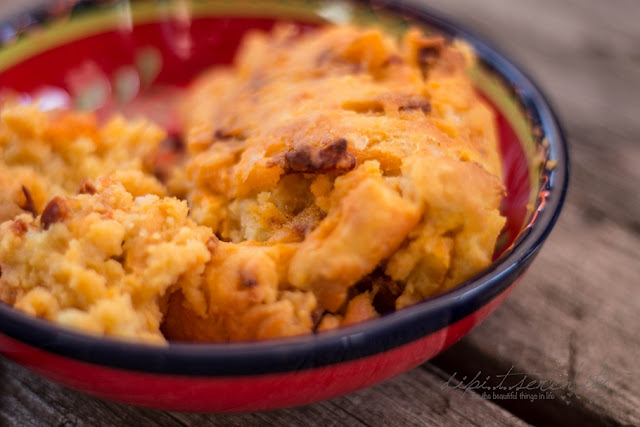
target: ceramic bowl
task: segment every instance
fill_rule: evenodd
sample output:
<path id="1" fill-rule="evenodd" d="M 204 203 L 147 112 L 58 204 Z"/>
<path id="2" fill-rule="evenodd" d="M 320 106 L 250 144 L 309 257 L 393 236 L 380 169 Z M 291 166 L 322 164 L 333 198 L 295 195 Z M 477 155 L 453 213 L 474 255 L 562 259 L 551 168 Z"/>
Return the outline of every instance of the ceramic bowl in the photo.
<path id="1" fill-rule="evenodd" d="M 216 63 L 229 63 L 245 31 L 255 28 L 268 29 L 283 19 L 308 28 L 330 22 L 380 26 L 397 33 L 413 25 L 468 41 L 480 59 L 470 74 L 478 90 L 496 109 L 507 194 L 501 209 L 508 220 L 497 246 L 493 263 L 477 276 L 436 297 L 370 321 L 321 334 L 255 342 L 215 344 L 177 343 L 164 347 L 130 343 L 69 330 L 26 315 L 0 302 L 0 353 L 27 368 L 63 385 L 107 399 L 163 409 L 217 412 L 268 410 L 320 401 L 376 384 L 420 365 L 460 339 L 492 312 L 505 298 L 536 256 L 558 217 L 567 188 L 568 164 L 566 143 L 552 109 L 531 80 L 492 46 L 455 24 L 421 7 L 365 2 L 279 1 L 229 2 L 204 0 L 167 2 L 81 2 L 70 8 L 69 2 L 61 2 L 14 17 L 0 26 L 0 89 L 17 91 L 27 98 L 39 98 L 45 107 L 71 105 L 105 114 L 115 110 L 143 112 L 175 132 L 176 123 L 167 109 L 178 90 L 199 72 Z"/>

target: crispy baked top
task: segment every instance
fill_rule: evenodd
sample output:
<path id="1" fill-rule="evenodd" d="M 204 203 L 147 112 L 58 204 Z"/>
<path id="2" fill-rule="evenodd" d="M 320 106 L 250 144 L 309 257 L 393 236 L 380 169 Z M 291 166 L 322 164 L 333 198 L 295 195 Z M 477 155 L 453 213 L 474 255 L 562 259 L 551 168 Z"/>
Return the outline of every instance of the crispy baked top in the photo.
<path id="1" fill-rule="evenodd" d="M 248 340 L 321 331 L 368 319 L 425 299 L 472 276 L 490 263 L 494 245 L 504 221 L 498 210 L 503 191 L 493 114 L 476 93 L 465 71 L 474 57 L 465 45 L 410 29 L 400 41 L 375 29 L 330 26 L 302 33 L 295 26 L 279 25 L 271 33 L 251 32 L 244 40 L 233 65 L 216 67 L 197 78 L 182 102 L 184 149 L 169 157 L 176 162 L 159 166 L 162 131 L 148 124 L 115 119 L 100 127 L 91 115 L 69 112 L 42 113 L 33 107 L 4 106 L 0 134 L 3 158 L 0 180 L 7 183 L 1 194 L 0 298 L 30 313 L 95 332 L 151 341 L 170 339 L 203 340 Z"/>

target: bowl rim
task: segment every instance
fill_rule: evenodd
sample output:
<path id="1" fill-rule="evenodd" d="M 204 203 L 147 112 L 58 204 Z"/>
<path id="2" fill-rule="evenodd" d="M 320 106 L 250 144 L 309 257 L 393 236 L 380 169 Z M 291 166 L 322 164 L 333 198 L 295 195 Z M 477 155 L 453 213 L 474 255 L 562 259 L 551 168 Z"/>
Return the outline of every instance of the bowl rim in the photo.
<path id="1" fill-rule="evenodd" d="M 436 29 L 451 37 L 463 39 L 471 45 L 479 59 L 486 67 L 505 82 L 530 118 L 534 127 L 540 129 L 547 143 L 546 159 L 555 163 L 554 169 L 543 168 L 542 192 L 547 196 L 536 201 L 537 218 L 522 231 L 511 249 L 479 274 L 448 291 L 416 304 L 369 321 L 317 334 L 250 342 L 214 343 L 173 342 L 166 346 L 138 343 L 108 337 L 96 336 L 65 328 L 45 320 L 30 316 L 0 302 L 0 333 L 35 348 L 71 359 L 117 369 L 167 375 L 228 377 L 280 373 L 323 367 L 381 353 L 427 336 L 467 316 L 488 303 L 508 288 L 526 269 L 551 231 L 559 215 L 567 192 L 569 177 L 569 162 L 567 141 L 551 106 L 536 84 L 504 55 L 482 39 L 455 22 L 424 6 L 393 1 L 375 2 L 376 6 Z M 354 3 L 368 3 L 361 0 Z"/>

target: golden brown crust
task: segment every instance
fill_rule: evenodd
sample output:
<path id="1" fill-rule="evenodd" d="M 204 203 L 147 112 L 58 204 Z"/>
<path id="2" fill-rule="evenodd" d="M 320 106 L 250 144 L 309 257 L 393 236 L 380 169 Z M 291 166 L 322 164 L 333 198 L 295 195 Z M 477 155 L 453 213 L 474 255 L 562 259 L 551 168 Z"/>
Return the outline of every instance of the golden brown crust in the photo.
<path id="1" fill-rule="evenodd" d="M 304 289 L 312 289 L 316 295 L 321 306 L 333 312 L 337 311 L 346 299 L 347 289 L 367 274 L 374 270 L 377 265 L 393 253 L 419 221 L 419 211 L 412 202 L 405 200 L 397 193 L 388 187 L 376 169 L 376 165 L 364 164 L 363 167 L 372 169 L 362 173 L 365 177 L 336 201 L 336 206 L 311 234 L 307 236 L 292 261 L 288 277 L 294 286 Z M 339 192 L 342 183 L 338 182 L 336 186 Z"/>
<path id="2" fill-rule="evenodd" d="M 220 236 L 231 241 L 301 242 L 291 260 L 287 281 L 299 291 L 313 292 L 321 309 L 330 312 L 322 317 L 318 329 L 327 329 L 359 316 L 349 315 L 353 286 L 375 270 L 389 275 L 366 292 L 372 317 L 375 312 L 374 299 L 384 312 L 421 300 L 464 279 L 489 263 L 493 244 L 503 222 L 497 208 L 503 190 L 500 184 L 501 170 L 491 112 L 477 96 L 464 70 L 470 55 L 465 47 L 447 42 L 442 36 L 425 36 L 416 30 L 409 31 L 400 44 L 376 30 L 362 30 L 350 27 L 329 27 L 308 35 L 296 36 L 292 28 L 278 28 L 270 35 L 254 32 L 245 40 L 233 68 L 217 68 L 196 81 L 184 103 L 189 172 L 195 178 L 187 195 L 199 220 L 211 225 Z M 295 193 L 299 206 L 294 209 L 282 197 Z M 475 225 L 485 221 L 486 229 Z"/>
<path id="3" fill-rule="evenodd" d="M 316 308 L 315 296 L 310 292 L 284 290 L 286 283 L 284 276 L 292 254 L 296 248 L 290 245 L 276 245 L 272 246 L 218 242 L 212 252 L 212 257 L 206 268 L 200 284 L 206 295 L 206 308 L 198 314 L 182 292 L 173 295 L 170 300 L 163 331 L 168 338 L 179 340 L 203 340 L 212 341 L 249 340 L 310 333 L 312 325 L 312 313 Z"/>
<path id="4" fill-rule="evenodd" d="M 154 125 L 115 118 L 101 126 L 92 114 L 68 112 L 43 113 L 34 107 L 5 104 L 0 117 L 0 223 L 0 298 L 28 313 L 93 332 L 154 342 L 167 339 L 207 341 L 251 340 L 310 333 L 364 321 L 427 298 L 472 276 L 490 263 L 493 246 L 504 221 L 498 210 L 503 191 L 493 114 L 475 92 L 465 70 L 472 56 L 466 46 L 412 29 L 399 41 L 375 29 L 328 27 L 301 34 L 292 26 L 278 26 L 269 34 L 254 31 L 245 38 L 233 66 L 213 68 L 194 82 L 183 101 L 184 144 L 171 143 Z"/>
<path id="5" fill-rule="evenodd" d="M 96 193 L 67 196 L 56 196 L 49 202 L 41 215 L 35 219 L 28 213 L 0 224 L 0 296 L 7 302 L 28 313 L 56 321 L 67 326 L 81 328 L 95 333 L 116 335 L 120 337 L 160 343 L 165 341 L 159 329 L 162 318 L 159 299 L 177 280 L 188 280 L 190 274 L 200 277 L 210 256 L 206 243 L 212 232 L 187 218 L 187 205 L 173 198 L 160 198 L 152 195 L 135 198 L 117 181 L 105 176 L 93 184 Z"/>

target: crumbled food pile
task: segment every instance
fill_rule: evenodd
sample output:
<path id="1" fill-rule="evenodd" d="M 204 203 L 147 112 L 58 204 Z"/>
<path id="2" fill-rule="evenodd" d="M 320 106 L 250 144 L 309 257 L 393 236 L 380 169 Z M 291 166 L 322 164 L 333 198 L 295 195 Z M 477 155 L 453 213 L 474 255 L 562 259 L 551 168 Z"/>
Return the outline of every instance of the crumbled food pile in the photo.
<path id="1" fill-rule="evenodd" d="M 505 222 L 498 209 L 504 192 L 492 112 L 475 93 L 466 71 L 474 57 L 464 44 L 410 30 L 400 42 L 378 31 L 345 26 L 325 28 L 300 34 L 294 26 L 280 25 L 269 34 L 254 32 L 247 35 L 232 66 L 215 67 L 195 81 L 182 100 L 183 144 L 167 145 L 164 131 L 145 121 L 127 122 L 118 117 L 100 126 L 92 115 L 75 112 L 42 112 L 33 107 L 6 104 L 1 113 L 0 218 L 0 299 L 28 313 L 88 331 L 151 342 L 170 340 L 221 341 L 261 339 L 322 331 L 370 319 L 428 298 L 469 278 L 490 264 L 496 239 Z"/>

